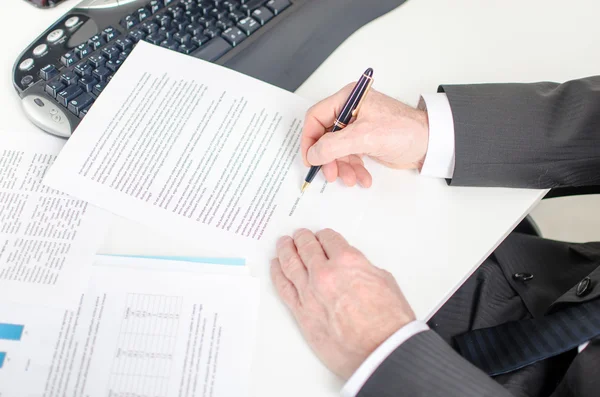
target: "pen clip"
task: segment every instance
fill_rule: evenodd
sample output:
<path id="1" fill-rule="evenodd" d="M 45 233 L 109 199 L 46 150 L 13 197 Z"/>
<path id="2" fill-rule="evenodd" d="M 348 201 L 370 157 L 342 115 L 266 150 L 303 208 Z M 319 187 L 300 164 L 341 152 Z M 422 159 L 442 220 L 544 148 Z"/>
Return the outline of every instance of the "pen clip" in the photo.
<path id="1" fill-rule="evenodd" d="M 366 77 L 370 80 L 361 99 L 357 107 L 352 112 L 352 117 L 356 118 L 358 115 L 361 107 L 368 93 L 369 92 L 374 81 L 375 80 L 371 77 Z"/>

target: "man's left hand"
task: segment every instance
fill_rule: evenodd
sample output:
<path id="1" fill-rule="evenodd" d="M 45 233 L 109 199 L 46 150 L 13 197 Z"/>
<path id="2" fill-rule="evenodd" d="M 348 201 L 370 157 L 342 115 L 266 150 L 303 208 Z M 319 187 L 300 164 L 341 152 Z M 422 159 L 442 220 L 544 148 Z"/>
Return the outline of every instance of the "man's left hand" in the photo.
<path id="1" fill-rule="evenodd" d="M 296 232 L 293 237 L 282 237 L 277 244 L 277 258 L 271 262 L 271 275 L 277 291 L 296 319 L 306 340 L 317 355 L 329 369 L 344 379 L 348 379 L 377 347 L 403 326 L 415 320 L 415 316 L 399 287 L 390 273 L 372 265 L 360 251 L 350 245 L 340 234 L 328 229 L 315 233 L 303 229 Z"/>

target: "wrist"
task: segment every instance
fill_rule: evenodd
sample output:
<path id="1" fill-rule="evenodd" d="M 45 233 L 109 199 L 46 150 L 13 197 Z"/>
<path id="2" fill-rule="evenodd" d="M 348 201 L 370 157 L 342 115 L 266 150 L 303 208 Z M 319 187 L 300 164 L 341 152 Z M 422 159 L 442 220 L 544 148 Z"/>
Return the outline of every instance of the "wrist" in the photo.
<path id="1" fill-rule="evenodd" d="M 429 121 L 428 114 L 426 109 L 415 109 L 414 119 L 415 123 L 414 129 L 415 149 L 417 160 L 415 164 L 416 168 L 420 170 L 423 166 L 426 157 L 429 144 Z"/>

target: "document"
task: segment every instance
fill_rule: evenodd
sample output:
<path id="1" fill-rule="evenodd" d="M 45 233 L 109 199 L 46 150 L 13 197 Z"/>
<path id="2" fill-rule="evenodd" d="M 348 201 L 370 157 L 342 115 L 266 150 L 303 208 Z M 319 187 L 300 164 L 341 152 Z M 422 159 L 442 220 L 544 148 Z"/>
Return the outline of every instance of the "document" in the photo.
<path id="1" fill-rule="evenodd" d="M 300 188 L 308 169 L 302 163 L 299 148 L 303 118 L 310 104 L 299 96 L 228 69 L 146 43 L 139 43 L 71 138 L 45 179 L 48 185 L 122 216 L 155 227 L 166 228 L 225 253 L 246 257 L 263 242 L 270 244 L 282 233 L 292 233 L 295 227 L 332 227 L 347 231 L 355 227 L 365 204 L 367 193 L 358 189 L 351 195 L 336 183 L 325 187 L 323 176 L 319 177 L 302 197 Z"/>
<path id="2" fill-rule="evenodd" d="M 90 282 L 74 310 L 48 309 L 39 306 L 0 304 L 0 397 L 60 397 L 64 396 L 111 397 L 239 397 L 248 396 L 250 368 L 254 346 L 257 309 L 259 293 L 257 280 L 246 276 L 226 276 L 184 272 L 169 272 L 98 266 L 93 266 Z"/>
<path id="3" fill-rule="evenodd" d="M 109 214 L 84 202 L 44 186 L 41 181 L 64 144 L 64 140 L 50 137 L 41 133 L 38 140 L 32 134 L 0 133 L 0 236 L 0 302 L 39 303 L 61 307 L 67 305 L 76 306 L 78 297 L 86 286 L 93 258 L 103 239 L 108 226 L 107 222 Z"/>

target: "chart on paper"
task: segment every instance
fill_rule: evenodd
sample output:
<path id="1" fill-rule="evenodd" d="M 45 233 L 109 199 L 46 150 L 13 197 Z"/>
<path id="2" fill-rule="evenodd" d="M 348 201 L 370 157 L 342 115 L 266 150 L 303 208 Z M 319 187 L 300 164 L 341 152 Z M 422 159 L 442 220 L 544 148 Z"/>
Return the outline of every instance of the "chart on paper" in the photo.
<path id="1" fill-rule="evenodd" d="M 169 383 L 176 347 L 183 297 L 136 294 L 128 294 L 121 323 L 116 350 L 109 383 L 109 396 L 119 397 L 132 396 L 167 396 Z"/>

